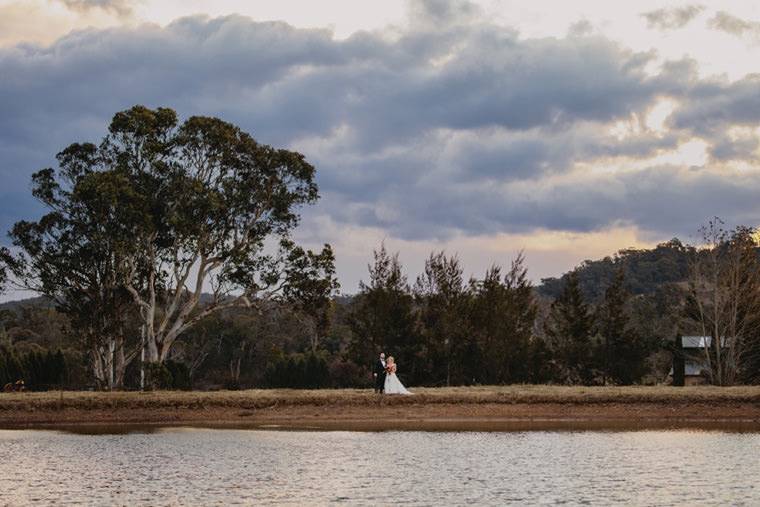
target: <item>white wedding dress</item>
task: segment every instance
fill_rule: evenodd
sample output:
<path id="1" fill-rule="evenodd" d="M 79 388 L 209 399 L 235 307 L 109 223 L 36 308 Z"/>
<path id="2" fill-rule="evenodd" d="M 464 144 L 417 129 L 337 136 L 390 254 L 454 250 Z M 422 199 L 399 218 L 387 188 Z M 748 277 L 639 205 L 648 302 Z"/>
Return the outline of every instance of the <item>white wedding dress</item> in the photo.
<path id="1" fill-rule="evenodd" d="M 386 375 L 384 386 L 384 392 L 387 394 L 400 394 L 409 395 L 414 394 L 406 389 L 400 381 L 397 376 L 395 372 L 391 372 Z"/>

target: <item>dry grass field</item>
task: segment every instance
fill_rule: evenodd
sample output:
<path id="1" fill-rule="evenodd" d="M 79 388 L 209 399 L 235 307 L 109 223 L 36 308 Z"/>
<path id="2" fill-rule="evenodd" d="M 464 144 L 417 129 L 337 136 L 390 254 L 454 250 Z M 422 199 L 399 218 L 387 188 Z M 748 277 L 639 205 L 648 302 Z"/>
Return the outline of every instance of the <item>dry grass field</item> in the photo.
<path id="1" fill-rule="evenodd" d="M 711 386 L 677 387 L 661 386 L 599 387 L 514 385 L 497 386 L 436 388 L 412 388 L 413 396 L 375 394 L 370 389 L 302 390 L 283 389 L 203 392 L 194 391 L 122 392 L 75 392 L 71 391 L 8 393 L 0 394 L 0 428 L 40 427 L 83 424 L 232 425 L 335 428 L 336 427 L 362 428 L 424 427 L 450 421 L 465 427 L 479 424 L 516 421 L 599 421 L 698 422 L 703 421 L 760 423 L 760 387 L 750 386 L 723 388 Z"/>

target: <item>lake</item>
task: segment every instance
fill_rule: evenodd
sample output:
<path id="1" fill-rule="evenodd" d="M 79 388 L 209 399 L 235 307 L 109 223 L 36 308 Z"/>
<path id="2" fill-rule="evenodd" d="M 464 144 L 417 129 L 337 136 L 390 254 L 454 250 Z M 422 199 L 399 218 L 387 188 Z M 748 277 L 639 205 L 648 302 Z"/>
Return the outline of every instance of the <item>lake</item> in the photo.
<path id="1" fill-rule="evenodd" d="M 616 430 L 450 431 L 287 431 L 252 429 L 151 428 L 138 430 L 74 432 L 38 430 L 0 430 L 0 505 L 252 505 L 322 505 L 340 503 L 347 505 L 676 505 L 759 505 L 760 437 L 759 432 L 685 429 L 661 430 Z"/>

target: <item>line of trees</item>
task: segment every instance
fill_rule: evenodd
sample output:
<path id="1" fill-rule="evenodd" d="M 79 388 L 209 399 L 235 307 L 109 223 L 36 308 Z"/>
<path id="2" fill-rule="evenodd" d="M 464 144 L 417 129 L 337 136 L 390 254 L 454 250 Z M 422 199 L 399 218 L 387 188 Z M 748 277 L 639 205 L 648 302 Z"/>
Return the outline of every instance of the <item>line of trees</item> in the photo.
<path id="1" fill-rule="evenodd" d="M 348 321 L 353 333 L 349 357 L 371 357 L 373 351 L 385 350 L 402 360 L 402 374 L 410 384 L 441 385 L 532 383 L 601 384 L 607 383 L 628 384 L 640 381 L 646 370 L 645 362 L 649 354 L 645 341 L 630 324 L 627 306 L 630 295 L 624 283 L 623 269 L 619 269 L 596 311 L 592 312 L 580 289 L 578 271 L 571 273 L 562 292 L 543 313 L 524 266 L 524 258 L 521 252 L 504 274 L 499 266 L 490 267 L 483 280 L 464 280 L 462 267 L 457 257 L 447 257 L 444 252 L 432 254 L 426 262 L 424 272 L 411 287 L 403 273 L 398 254 L 390 256 L 383 245 L 375 254 L 375 265 L 370 267 L 370 284 L 362 284 L 360 293 L 353 302 Z"/>
<path id="2" fill-rule="evenodd" d="M 741 228 L 731 231 L 717 231 L 716 242 L 695 249 L 674 240 L 650 250 L 623 250 L 614 256 L 584 263 L 559 279 L 546 279 L 536 288 L 529 283 L 521 252 L 506 270 L 493 265 L 482 279 L 465 279 L 458 257 L 432 252 L 413 284 L 408 281 L 397 253 L 391 255 L 382 244 L 374 254 L 374 262 L 368 265 L 369 281 L 361 284 L 359 294 L 332 298 L 329 325 L 315 345 L 312 329 L 295 313 L 229 308 L 206 316 L 177 339 L 167 362 L 148 364 L 150 386 L 181 388 L 313 387 L 362 387 L 371 386 L 370 366 L 381 350 L 397 358 L 404 383 L 429 386 L 483 384 L 548 383 L 598 385 L 667 382 L 669 370 L 683 358 L 676 338 L 682 335 L 724 336 L 696 357 L 707 365 L 704 381 L 720 385 L 757 382 L 760 361 L 757 319 L 758 257 L 753 230 Z M 53 330 L 69 328 L 70 324 L 43 325 L 57 314 L 27 310 L 19 323 L 8 310 L 3 312 L 7 342 L 26 349 Z M 125 387 L 138 386 L 140 362 L 133 362 L 126 372 Z M 58 338 L 43 344 L 49 348 L 70 342 Z M 64 348 L 67 363 L 77 356 Z"/>
<path id="3" fill-rule="evenodd" d="M 537 289 L 528 283 L 521 252 L 503 276 L 498 265 L 490 269 L 483 280 L 464 281 L 458 258 L 432 253 L 412 288 L 406 280 L 397 254 L 389 255 L 383 247 L 375 253 L 375 265 L 369 267 L 370 283 L 362 286 L 349 317 L 353 339 L 349 357 L 366 357 L 370 350 L 389 350 L 403 361 L 407 382 L 432 385 L 491 384 L 526 382 L 598 385 L 665 382 L 679 353 L 674 346 L 683 334 L 711 337 L 696 359 L 704 364 L 704 381 L 720 386 L 760 381 L 760 261 L 756 230 L 742 226 L 727 231 L 718 217 L 702 228 L 702 242 L 698 247 L 686 246 L 676 239 L 648 251 L 628 249 L 599 261 L 589 261 L 558 279 L 545 279 Z"/>

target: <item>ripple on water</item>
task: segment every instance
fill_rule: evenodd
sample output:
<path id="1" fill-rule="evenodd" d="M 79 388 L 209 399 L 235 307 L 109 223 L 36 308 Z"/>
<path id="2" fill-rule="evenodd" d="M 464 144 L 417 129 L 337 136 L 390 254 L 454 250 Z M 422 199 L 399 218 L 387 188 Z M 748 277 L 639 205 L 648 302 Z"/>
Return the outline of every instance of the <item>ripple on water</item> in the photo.
<path id="1" fill-rule="evenodd" d="M 486 505 L 586 504 L 591 505 L 691 505 L 760 504 L 760 489 L 754 486 L 756 470 L 760 469 L 760 434 L 686 430 L 646 431 L 388 432 L 334 432 L 192 429 L 175 428 L 157 431 L 116 434 L 85 435 L 50 431 L 0 431 L 0 447 L 4 465 L 0 470 L 0 505 L 47 504 L 140 504 L 191 505 L 268 503 L 285 505 L 342 503 L 351 504 Z"/>

